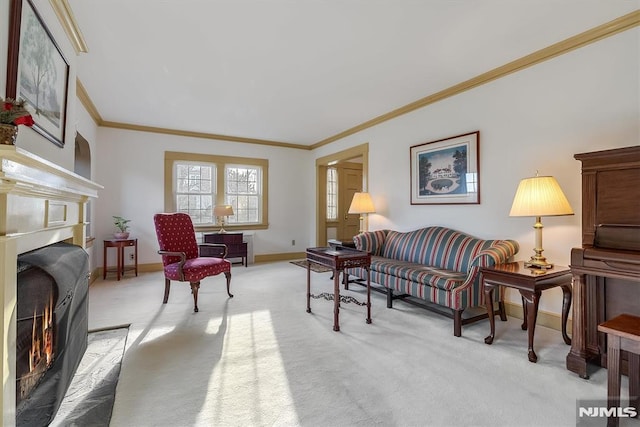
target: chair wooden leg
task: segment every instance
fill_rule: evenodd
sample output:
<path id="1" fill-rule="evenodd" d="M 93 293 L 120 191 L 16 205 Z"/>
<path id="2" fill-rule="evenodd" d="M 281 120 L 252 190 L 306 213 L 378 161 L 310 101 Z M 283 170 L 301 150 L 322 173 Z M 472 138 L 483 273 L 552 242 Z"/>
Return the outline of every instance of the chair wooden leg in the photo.
<path id="1" fill-rule="evenodd" d="M 231 273 L 229 272 L 225 272 L 226 282 L 228 296 L 232 298 L 234 295 L 230 293 L 230 287 L 231 277 Z"/>
<path id="2" fill-rule="evenodd" d="M 168 300 L 170 289 L 170 280 L 165 278 L 165 288 L 164 295 L 163 304 L 165 304 L 169 301 Z"/>
<path id="3" fill-rule="evenodd" d="M 194 302 L 194 312 L 198 312 L 199 310 L 197 305 L 198 295 L 198 291 L 200 286 L 200 282 L 193 282 L 192 281 L 191 286 Z"/>

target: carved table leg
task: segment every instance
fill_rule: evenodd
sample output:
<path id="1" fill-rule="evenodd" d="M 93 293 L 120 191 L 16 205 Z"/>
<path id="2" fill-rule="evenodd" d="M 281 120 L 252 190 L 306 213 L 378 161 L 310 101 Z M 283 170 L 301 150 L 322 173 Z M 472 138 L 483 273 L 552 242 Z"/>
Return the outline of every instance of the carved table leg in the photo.
<path id="1" fill-rule="evenodd" d="M 310 288 L 310 265 L 308 260 L 307 263 L 307 307 L 306 311 L 307 313 L 311 313 L 310 302 L 310 295 L 311 297 Z"/>
<path id="2" fill-rule="evenodd" d="M 494 315 L 493 296 L 495 288 L 495 285 L 490 284 L 485 281 L 484 286 L 485 299 L 490 325 L 490 335 L 485 338 L 485 343 L 490 345 L 493 341 L 495 336 L 495 320 Z"/>
<path id="3" fill-rule="evenodd" d="M 562 318 L 562 336 L 564 341 L 567 345 L 571 345 L 571 339 L 567 333 L 567 326 L 569 310 L 571 305 L 572 294 L 572 290 L 570 285 L 563 285 L 561 286 L 563 293 Z"/>
<path id="4" fill-rule="evenodd" d="M 333 331 L 340 331 L 339 320 L 340 293 L 339 281 L 340 271 L 338 270 L 334 270 L 334 322 Z"/>
<path id="5" fill-rule="evenodd" d="M 539 300 L 541 292 L 532 292 L 520 290 L 522 296 L 526 303 L 525 308 L 527 314 L 526 319 L 528 334 L 528 357 L 530 362 L 535 363 L 537 362 L 537 355 L 536 355 L 533 347 L 535 330 Z"/>

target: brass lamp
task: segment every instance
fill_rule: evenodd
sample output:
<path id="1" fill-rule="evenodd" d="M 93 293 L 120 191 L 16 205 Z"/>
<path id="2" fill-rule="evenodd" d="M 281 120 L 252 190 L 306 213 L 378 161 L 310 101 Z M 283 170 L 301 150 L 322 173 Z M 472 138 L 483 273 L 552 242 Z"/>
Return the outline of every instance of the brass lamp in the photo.
<path id="1" fill-rule="evenodd" d="M 366 192 L 355 192 L 351 204 L 348 211 L 349 214 L 359 214 L 360 228 L 359 232 L 361 233 L 364 232 L 364 218 L 362 214 L 375 213 L 375 209 L 370 195 Z"/>
<path id="2" fill-rule="evenodd" d="M 219 222 L 221 226 L 219 233 L 225 233 L 226 231 L 224 230 L 225 218 L 229 216 L 234 215 L 234 213 L 232 205 L 215 205 L 213 213 L 217 217 Z"/>
<path id="3" fill-rule="evenodd" d="M 522 179 L 517 189 L 510 212 L 510 216 L 531 216 L 536 218 L 536 222 L 533 226 L 535 230 L 535 254 L 529 261 L 524 263 L 526 267 L 542 269 L 549 269 L 553 267 L 553 264 L 547 262 L 545 257 L 542 254 L 543 250 L 542 245 L 542 232 L 543 226 L 541 221 L 541 217 L 546 216 L 554 216 L 573 215 L 574 213 L 568 201 L 555 178 L 548 176 L 540 176 L 536 175 L 535 177 Z"/>

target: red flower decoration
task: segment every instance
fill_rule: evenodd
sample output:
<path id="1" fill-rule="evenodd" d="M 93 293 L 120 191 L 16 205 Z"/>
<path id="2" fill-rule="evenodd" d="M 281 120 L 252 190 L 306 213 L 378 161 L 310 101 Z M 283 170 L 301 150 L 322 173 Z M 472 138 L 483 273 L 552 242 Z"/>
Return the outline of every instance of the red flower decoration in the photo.
<path id="1" fill-rule="evenodd" d="M 0 123 L 2 124 L 21 125 L 30 126 L 34 125 L 34 120 L 28 111 L 25 107 L 25 100 L 15 100 L 7 98 L 1 101 L 4 108 L 0 112 Z"/>
<path id="2" fill-rule="evenodd" d="M 31 115 L 26 115 L 15 119 L 13 123 L 16 125 L 24 125 L 30 127 L 34 124 L 34 121 Z"/>

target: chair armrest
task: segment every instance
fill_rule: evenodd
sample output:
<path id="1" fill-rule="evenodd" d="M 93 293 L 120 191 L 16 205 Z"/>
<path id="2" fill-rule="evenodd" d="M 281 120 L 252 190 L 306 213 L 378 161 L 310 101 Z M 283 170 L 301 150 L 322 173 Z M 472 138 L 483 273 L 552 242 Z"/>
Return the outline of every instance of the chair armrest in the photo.
<path id="1" fill-rule="evenodd" d="M 178 267 L 180 275 L 180 280 L 184 282 L 184 276 L 183 267 L 186 262 L 186 253 L 184 252 L 179 252 L 169 251 L 159 250 L 158 253 L 159 254 L 163 256 L 173 256 L 180 257 L 180 261 Z"/>
<path id="2" fill-rule="evenodd" d="M 201 249 L 204 247 L 209 248 L 213 248 L 212 249 L 214 253 L 213 257 L 219 257 L 223 259 L 225 259 L 228 253 L 228 247 L 226 244 L 214 243 L 202 243 L 198 245 L 199 249 L 199 254 L 201 253 Z M 211 255 L 206 255 L 209 256 L 213 256 Z"/>

